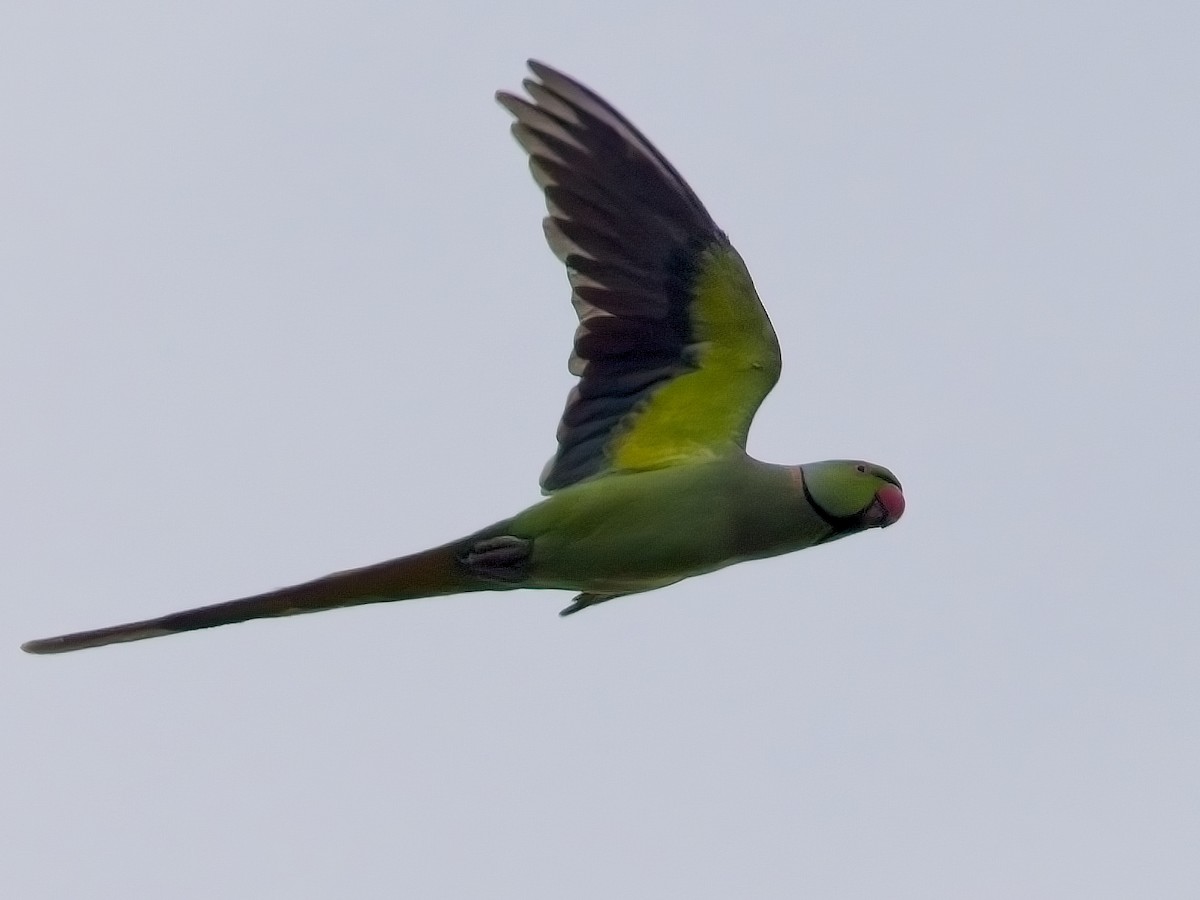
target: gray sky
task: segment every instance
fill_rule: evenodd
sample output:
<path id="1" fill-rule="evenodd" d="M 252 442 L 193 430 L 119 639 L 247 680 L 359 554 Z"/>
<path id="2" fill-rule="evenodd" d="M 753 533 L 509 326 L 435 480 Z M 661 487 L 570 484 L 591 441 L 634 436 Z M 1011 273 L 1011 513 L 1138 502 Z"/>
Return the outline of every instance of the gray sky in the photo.
<path id="1" fill-rule="evenodd" d="M 1200 873 L 1200 593 L 1197 565 L 1200 224 L 1200 16 L 1194 3 L 812 3 L 564 4 L 518 0 L 509 4 L 76 4 L 11 4 L 0 20 L 0 447 L 0 693 L 3 698 L 0 884 L 18 898 L 1010 898 L 1193 898 Z M 19 654 L 20 640 L 223 600 L 420 549 L 501 518 L 532 502 L 570 380 L 565 368 L 573 322 L 565 276 L 542 242 L 540 201 L 492 91 L 519 86 L 525 56 L 544 58 L 594 87 L 634 120 L 681 170 L 747 259 L 785 350 L 784 377 L 759 414 L 749 449 L 772 462 L 861 456 L 890 466 L 904 482 L 909 510 L 899 526 L 793 556 L 743 566 L 559 620 L 567 594 L 480 595 L 269 621 L 51 659 Z"/>

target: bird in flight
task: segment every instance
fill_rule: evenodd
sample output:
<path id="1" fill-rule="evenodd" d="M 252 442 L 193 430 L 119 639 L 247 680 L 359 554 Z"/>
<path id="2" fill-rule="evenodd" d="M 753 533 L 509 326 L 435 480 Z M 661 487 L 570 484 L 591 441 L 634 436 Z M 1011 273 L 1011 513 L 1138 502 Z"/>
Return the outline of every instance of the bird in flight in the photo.
<path id="1" fill-rule="evenodd" d="M 597 94 L 549 66 L 530 60 L 525 97 L 502 91 L 495 98 L 515 118 L 512 129 L 549 208 L 543 226 L 551 250 L 566 267 L 578 320 L 568 370 L 577 377 L 557 428 L 558 449 L 541 475 L 542 502 L 471 535 L 428 550 L 258 595 L 136 622 L 27 642 L 24 651 L 49 654 L 174 634 L 250 620 L 358 605 L 487 590 L 529 588 L 576 591 L 563 616 L 611 599 L 662 587 L 739 562 L 788 553 L 896 522 L 906 507 L 899 480 L 885 467 L 852 459 L 779 466 L 754 460 L 744 451 L 753 415 L 780 375 L 781 357 L 776 335 L 741 258 L 679 173 L 635 127 Z"/>

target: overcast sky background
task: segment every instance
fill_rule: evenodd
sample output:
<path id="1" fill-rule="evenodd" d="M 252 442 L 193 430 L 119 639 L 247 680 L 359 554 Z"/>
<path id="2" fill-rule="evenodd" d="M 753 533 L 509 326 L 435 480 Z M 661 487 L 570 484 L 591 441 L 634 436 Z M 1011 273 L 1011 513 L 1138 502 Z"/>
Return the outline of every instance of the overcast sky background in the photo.
<path id="1" fill-rule="evenodd" d="M 9 4 L 0 18 L 0 711 L 0 886 L 12 898 L 969 898 L 1191 898 L 1200 882 L 1200 423 L 1200 67 L 1195 3 L 441 3 L 240 3 Z M 542 203 L 492 92 L 519 87 L 527 55 L 558 65 L 612 100 L 674 161 L 747 260 L 785 349 L 784 376 L 755 423 L 750 451 L 773 462 L 861 456 L 890 466 L 904 483 L 909 509 L 901 524 L 810 552 L 736 568 L 559 620 L 566 593 L 481 595 L 297 617 L 46 659 L 20 654 L 19 641 L 215 602 L 406 553 L 468 532 L 532 503 L 570 380 L 565 368 L 574 321 L 565 277 L 541 238 Z"/>

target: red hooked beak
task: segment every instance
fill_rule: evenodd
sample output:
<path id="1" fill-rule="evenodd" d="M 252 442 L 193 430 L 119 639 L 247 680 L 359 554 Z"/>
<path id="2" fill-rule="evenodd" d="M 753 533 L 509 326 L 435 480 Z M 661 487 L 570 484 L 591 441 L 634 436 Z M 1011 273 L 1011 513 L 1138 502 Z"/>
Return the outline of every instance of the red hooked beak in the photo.
<path id="1" fill-rule="evenodd" d="M 901 490 L 897 485 L 887 484 L 878 491 L 874 501 L 868 509 L 866 514 L 869 527 L 886 527 L 894 523 L 902 516 L 905 509 L 905 500 Z"/>

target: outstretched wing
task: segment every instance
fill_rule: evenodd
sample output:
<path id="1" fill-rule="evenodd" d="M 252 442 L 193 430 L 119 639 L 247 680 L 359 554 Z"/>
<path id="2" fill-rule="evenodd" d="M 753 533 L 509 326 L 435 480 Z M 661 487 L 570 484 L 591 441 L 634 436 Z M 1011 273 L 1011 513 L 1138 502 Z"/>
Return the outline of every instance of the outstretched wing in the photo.
<path id="1" fill-rule="evenodd" d="M 546 65 L 529 61 L 535 78 L 523 81 L 531 100 L 501 91 L 496 98 L 516 118 L 512 131 L 529 156 L 533 177 L 545 194 L 549 215 L 543 223 L 550 248 L 567 268 L 579 321 L 569 368 L 580 380 L 570 393 L 557 433 L 559 449 L 541 477 L 547 493 L 604 472 L 645 470 L 723 455 L 745 446 L 748 429 L 757 409 L 778 378 L 781 360 L 777 339 L 742 260 L 681 176 L 636 128 L 595 93 Z"/>

